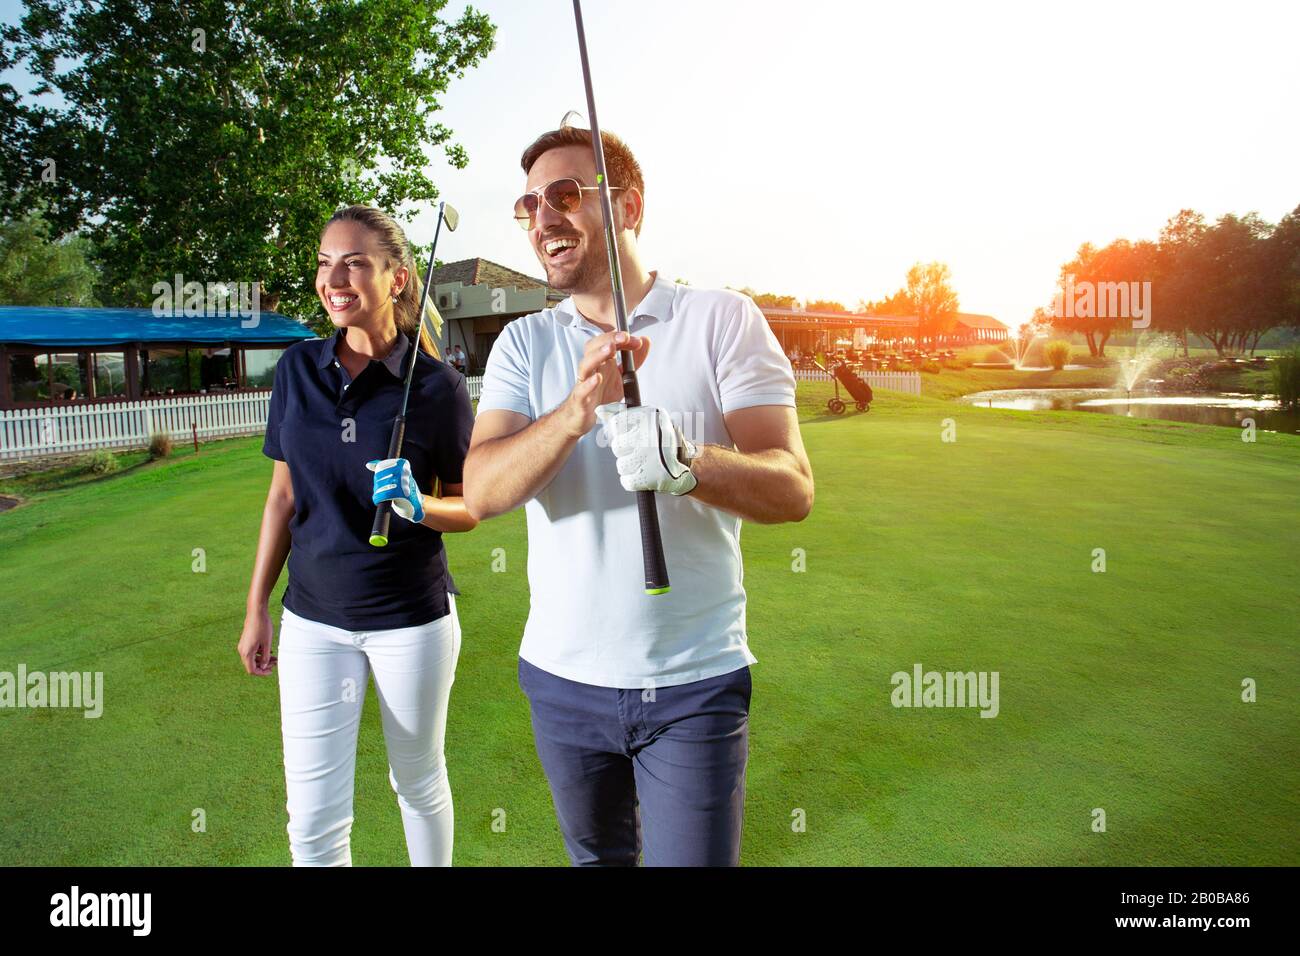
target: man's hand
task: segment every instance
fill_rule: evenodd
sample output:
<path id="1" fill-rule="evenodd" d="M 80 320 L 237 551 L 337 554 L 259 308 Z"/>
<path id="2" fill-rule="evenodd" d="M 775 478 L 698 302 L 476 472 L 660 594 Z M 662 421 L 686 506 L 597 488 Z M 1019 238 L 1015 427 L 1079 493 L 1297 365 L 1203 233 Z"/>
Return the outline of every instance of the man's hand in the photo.
<path id="1" fill-rule="evenodd" d="M 686 495 L 696 487 L 697 481 L 688 464 L 696 453 L 696 449 L 664 410 L 649 406 L 629 408 L 619 403 L 599 405 L 595 411 L 610 438 L 610 446 L 616 457 L 620 482 L 626 490 L 633 492 L 646 490 L 676 495 Z"/>
<path id="2" fill-rule="evenodd" d="M 583 358 L 578 367 L 578 380 L 567 399 L 558 410 L 564 419 L 566 432 L 577 439 L 588 433 L 596 422 L 595 408 L 599 405 L 623 401 L 622 372 L 614 357 L 617 351 L 631 352 L 637 368 L 642 367 L 649 350 L 650 342 L 646 338 L 616 331 L 611 331 L 594 337 L 587 343 Z"/>

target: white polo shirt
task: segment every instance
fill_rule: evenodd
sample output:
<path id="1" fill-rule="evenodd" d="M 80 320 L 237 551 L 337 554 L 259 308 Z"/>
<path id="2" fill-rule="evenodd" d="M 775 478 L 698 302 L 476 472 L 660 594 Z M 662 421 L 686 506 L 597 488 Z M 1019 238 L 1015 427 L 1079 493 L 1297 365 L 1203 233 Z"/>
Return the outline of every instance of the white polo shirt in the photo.
<path id="1" fill-rule="evenodd" d="M 757 661 L 747 647 L 740 536 L 741 519 L 688 496 L 656 495 L 671 591 L 658 595 L 645 595 L 636 495 L 623 489 L 604 428 L 598 423 L 579 441 L 553 481 L 526 504 L 530 609 L 519 655 L 537 667 L 563 678 L 604 687 L 635 688 L 676 685 L 721 675 Z M 761 405 L 795 406 L 795 379 L 789 362 L 755 302 L 739 292 L 696 289 L 656 276 L 653 286 L 629 319 L 629 331 L 650 340 L 650 350 L 638 376 L 643 403 L 665 409 L 692 441 L 734 447 L 722 416 L 738 409 Z M 562 403 L 572 390 L 587 341 L 603 331 L 578 314 L 571 296 L 555 307 L 509 322 L 494 344 L 487 362 L 477 412 L 505 408 L 536 419 Z"/>

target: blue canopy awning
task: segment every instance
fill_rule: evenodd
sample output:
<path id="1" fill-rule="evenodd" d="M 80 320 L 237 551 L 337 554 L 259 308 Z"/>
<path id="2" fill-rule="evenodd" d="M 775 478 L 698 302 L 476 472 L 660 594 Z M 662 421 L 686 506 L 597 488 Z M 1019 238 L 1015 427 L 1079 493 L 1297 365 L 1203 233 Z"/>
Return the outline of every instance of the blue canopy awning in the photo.
<path id="1" fill-rule="evenodd" d="M 150 308 L 103 308 L 0 306 L 0 344 L 71 348 L 101 346 L 121 346 L 133 343 L 184 343 L 205 346 L 268 344 L 285 344 L 317 337 L 315 333 L 300 322 L 275 312 L 261 311 L 255 318 L 171 315 L 155 316 Z"/>

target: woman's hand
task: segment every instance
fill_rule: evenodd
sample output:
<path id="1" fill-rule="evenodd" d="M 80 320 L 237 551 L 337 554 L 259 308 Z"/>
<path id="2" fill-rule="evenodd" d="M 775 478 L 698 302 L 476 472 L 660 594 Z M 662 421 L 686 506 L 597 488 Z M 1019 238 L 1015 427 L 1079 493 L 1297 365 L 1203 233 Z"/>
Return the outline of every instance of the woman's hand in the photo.
<path id="1" fill-rule="evenodd" d="M 374 460 L 367 463 L 367 467 L 374 473 L 372 502 L 378 506 L 385 501 L 392 501 L 392 510 L 410 522 L 421 523 L 425 515 L 423 496 L 414 477 L 408 460 L 403 458 Z"/>
<path id="2" fill-rule="evenodd" d="M 248 674 L 258 676 L 268 676 L 277 664 L 277 658 L 271 654 L 273 632 L 269 611 L 264 607 L 258 610 L 249 610 L 246 616 L 242 633 L 238 645 L 238 653 Z"/>

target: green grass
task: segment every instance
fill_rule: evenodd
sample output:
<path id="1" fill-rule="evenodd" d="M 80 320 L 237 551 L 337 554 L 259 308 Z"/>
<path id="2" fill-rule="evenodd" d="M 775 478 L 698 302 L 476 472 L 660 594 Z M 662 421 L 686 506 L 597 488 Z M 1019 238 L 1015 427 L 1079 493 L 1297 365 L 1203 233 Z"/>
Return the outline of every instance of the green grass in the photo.
<path id="1" fill-rule="evenodd" d="M 1244 445 L 1235 430 L 1080 413 L 1023 413 L 972 408 L 881 391 L 869 414 L 823 415 L 830 384 L 800 384 L 802 428 L 818 481 L 814 513 L 802 524 L 744 527 L 749 639 L 756 656 L 743 860 L 746 864 L 1300 864 L 1300 663 L 1294 611 L 1300 438 L 1267 433 Z M 243 675 L 234 650 L 270 466 L 255 440 L 233 440 L 71 487 L 45 489 L 0 519 L 0 590 L 10 596 L 0 637 L 0 670 L 103 670 L 107 705 L 97 721 L 69 711 L 0 710 L 0 864 L 284 864 L 288 863 L 276 682 Z M 451 708 L 446 749 L 456 805 L 456 864 L 564 864 L 565 858 L 514 670 L 527 604 L 524 521 L 518 511 L 448 540 L 465 637 Z M 406 857 L 372 689 L 360 733 L 353 853 L 356 864 L 405 865 Z M 1001 715 L 988 721 L 972 710 L 893 709 L 890 676 L 919 662 L 928 670 L 998 670 Z M 1258 703 L 1240 702 L 1242 678 L 1258 681 Z M 1107 811 L 1107 833 L 1090 832 L 1093 808 Z M 1091 573 L 1093 548 L 1106 549 L 1107 573 Z M 192 573 L 193 548 L 206 549 L 207 573 Z M 505 548 L 507 572 L 491 572 L 494 548 Z M 947 418 L 956 420 L 957 442 L 939 440 Z M 795 548 L 806 553 L 806 572 L 791 571 Z M 192 832 L 192 813 L 202 808 L 207 832 Z M 506 811 L 506 832 L 491 832 L 496 810 Z M 806 814 L 806 832 L 792 832 L 792 813 Z"/>
<path id="2" fill-rule="evenodd" d="M 78 484 L 90 483 L 108 477 L 91 473 L 85 465 L 89 454 L 61 461 L 57 466 L 0 477 L 0 494 L 14 496 L 22 498 L 39 492 L 65 488 Z M 146 465 L 149 461 L 148 451 L 134 450 L 116 454 L 120 470 L 119 475 L 127 470 Z"/>
<path id="3" fill-rule="evenodd" d="M 1086 364 L 1087 368 L 1035 371 L 1024 371 L 962 367 L 964 363 L 972 361 L 982 362 L 989 347 L 970 349 L 958 354 L 956 367 L 946 367 L 937 373 L 921 372 L 922 394 L 933 398 L 949 399 L 981 391 L 999 389 L 1086 388 L 1111 388 L 1116 385 L 1118 374 L 1115 357 L 1124 355 L 1123 349 L 1113 349 L 1107 359 L 1092 359 L 1077 349 L 1069 361 L 1074 364 Z M 1212 386 L 1215 390 L 1255 394 L 1273 393 L 1272 369 L 1254 369 L 1247 366 L 1216 371 L 1212 377 Z M 1035 346 L 1033 361 L 1046 361 Z"/>
<path id="4" fill-rule="evenodd" d="M 996 369 L 946 368 L 937 373 L 922 373 L 922 393 L 930 398 L 948 399 L 990 389 L 1026 389 L 1060 387 L 1079 388 L 1106 388 L 1114 385 L 1117 373 L 1115 369 L 1104 367 L 1055 371 L 1051 370 L 1034 372 Z"/>

